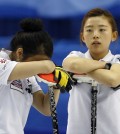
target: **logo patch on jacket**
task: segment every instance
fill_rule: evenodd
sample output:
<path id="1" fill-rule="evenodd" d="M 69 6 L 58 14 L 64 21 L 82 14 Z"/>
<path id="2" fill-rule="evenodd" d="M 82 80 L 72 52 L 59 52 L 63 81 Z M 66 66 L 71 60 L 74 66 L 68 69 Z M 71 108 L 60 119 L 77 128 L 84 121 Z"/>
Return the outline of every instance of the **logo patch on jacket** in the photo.
<path id="1" fill-rule="evenodd" d="M 6 61 L 6 59 L 0 59 L 0 63 L 5 63 Z"/>
<path id="2" fill-rule="evenodd" d="M 10 88 L 18 91 L 22 93 L 23 93 L 22 82 L 20 80 L 16 80 L 14 81 L 10 84 Z"/>

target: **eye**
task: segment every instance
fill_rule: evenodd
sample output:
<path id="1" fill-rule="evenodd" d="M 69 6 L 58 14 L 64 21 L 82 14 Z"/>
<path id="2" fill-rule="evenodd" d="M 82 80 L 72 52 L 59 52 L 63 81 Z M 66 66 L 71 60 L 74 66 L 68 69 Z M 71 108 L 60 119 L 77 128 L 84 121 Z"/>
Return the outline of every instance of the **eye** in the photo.
<path id="1" fill-rule="evenodd" d="M 102 28 L 101 27 L 100 32 L 103 32 L 107 30 Z"/>
<path id="2" fill-rule="evenodd" d="M 92 29 L 88 29 L 85 31 L 89 32 L 92 32 Z"/>

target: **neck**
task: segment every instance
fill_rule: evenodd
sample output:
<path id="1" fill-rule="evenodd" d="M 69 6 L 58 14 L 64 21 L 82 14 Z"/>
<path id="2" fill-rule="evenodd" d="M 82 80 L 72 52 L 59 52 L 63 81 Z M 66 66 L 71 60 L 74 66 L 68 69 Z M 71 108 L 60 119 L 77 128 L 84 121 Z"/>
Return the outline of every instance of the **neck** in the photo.
<path id="1" fill-rule="evenodd" d="M 16 61 L 16 57 L 14 52 L 11 52 L 11 54 L 9 56 L 12 61 Z"/>
<path id="2" fill-rule="evenodd" d="M 90 53 L 91 57 L 95 60 L 99 60 L 102 59 L 108 54 L 109 50 L 107 52 L 97 53 Z"/>

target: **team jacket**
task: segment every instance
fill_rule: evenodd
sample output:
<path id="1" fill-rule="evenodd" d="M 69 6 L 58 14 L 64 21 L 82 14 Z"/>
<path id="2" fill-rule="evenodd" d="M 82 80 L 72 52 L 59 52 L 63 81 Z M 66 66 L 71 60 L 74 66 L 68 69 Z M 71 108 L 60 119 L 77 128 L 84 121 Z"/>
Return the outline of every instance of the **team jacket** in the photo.
<path id="1" fill-rule="evenodd" d="M 10 61 L 9 57 L 10 51 L 8 51 L 4 49 L 3 48 L 0 52 L 0 134 L 24 134 L 24 127 L 26 123 L 27 118 L 33 101 L 33 93 L 39 90 L 41 90 L 40 86 L 37 83 L 34 76 L 26 79 L 10 81 L 8 81 L 8 78 L 10 74 L 18 62 L 12 61 Z"/>
<path id="2" fill-rule="evenodd" d="M 67 134 L 90 134 L 91 132 L 91 84 L 85 83 L 78 83 L 77 85 L 73 86 L 72 91 L 71 89 L 70 94 L 68 106 L 68 117 Z M 111 88 L 106 86 L 102 84 L 98 84 L 97 88 L 98 92 L 97 97 L 97 134 L 120 134 L 120 91 L 118 88 L 116 91 Z M 110 50 L 109 53 L 102 59 L 101 60 L 113 63 L 120 63 L 120 55 L 112 55 Z M 85 54 L 77 51 L 73 51 L 66 57 L 71 57 L 75 56 L 80 57 L 91 59 L 92 59 L 88 50 Z"/>

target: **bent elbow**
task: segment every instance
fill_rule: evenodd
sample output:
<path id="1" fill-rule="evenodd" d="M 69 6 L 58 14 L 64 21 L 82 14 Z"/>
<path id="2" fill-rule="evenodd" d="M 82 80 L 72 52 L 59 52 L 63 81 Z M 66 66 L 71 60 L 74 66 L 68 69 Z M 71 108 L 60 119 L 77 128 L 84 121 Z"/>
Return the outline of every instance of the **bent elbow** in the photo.
<path id="1" fill-rule="evenodd" d="M 46 68 L 46 73 L 52 73 L 55 69 L 55 67 L 51 66 L 53 67 L 49 66 L 47 67 Z"/>
<path id="2" fill-rule="evenodd" d="M 45 73 L 51 73 L 55 70 L 55 66 L 51 61 L 51 64 L 45 66 L 44 71 L 45 69 Z"/>
<path id="3" fill-rule="evenodd" d="M 70 61 L 71 60 L 67 61 L 64 61 L 62 65 L 65 70 L 72 72 L 76 72 L 76 69 L 77 71 L 79 67 L 77 63 L 76 65 L 76 62 L 72 60 Z"/>

